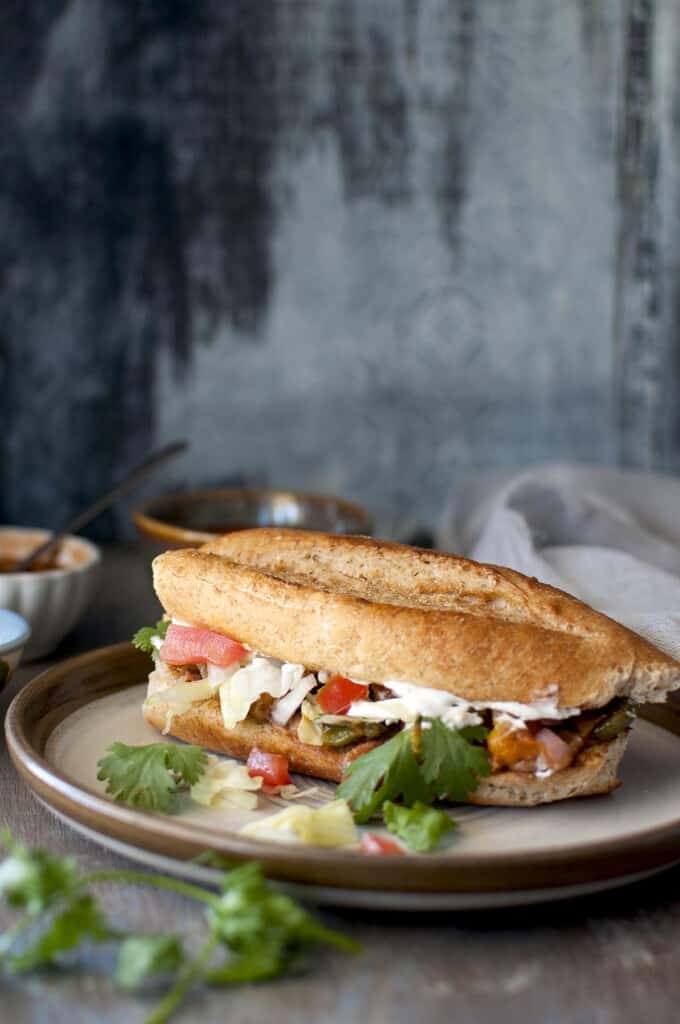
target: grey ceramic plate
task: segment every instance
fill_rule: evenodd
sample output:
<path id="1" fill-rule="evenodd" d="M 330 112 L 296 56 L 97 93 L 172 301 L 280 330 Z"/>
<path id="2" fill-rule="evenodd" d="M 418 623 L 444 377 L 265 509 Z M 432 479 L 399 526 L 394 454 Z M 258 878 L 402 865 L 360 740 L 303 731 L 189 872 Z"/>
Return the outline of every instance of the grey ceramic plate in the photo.
<path id="1" fill-rule="evenodd" d="M 448 846 L 436 854 L 370 858 L 360 853 L 258 841 L 237 833 L 244 822 L 277 810 L 277 798 L 262 799 L 257 811 L 209 810 L 192 805 L 173 818 L 133 810 L 108 799 L 96 777 L 96 762 L 113 739 L 139 744 L 160 738 L 142 719 L 140 709 L 148 660 L 125 643 L 66 661 L 35 679 L 18 694 L 7 713 L 6 730 L 10 752 L 24 779 L 46 805 L 103 844 L 146 863 L 157 864 L 180 875 L 214 882 L 214 874 L 189 860 L 209 848 L 235 859 L 259 859 L 270 876 L 295 885 L 297 892 L 316 902 L 404 909 L 463 909 L 517 904 L 582 894 L 633 880 L 680 860 L 680 718 L 674 707 L 653 708 L 654 721 L 638 721 L 623 764 L 623 787 L 611 795 L 529 809 L 455 808 L 459 825 Z M 333 787 L 298 777 L 299 785 L 312 789 L 306 802 L 313 803 L 332 797 Z"/>

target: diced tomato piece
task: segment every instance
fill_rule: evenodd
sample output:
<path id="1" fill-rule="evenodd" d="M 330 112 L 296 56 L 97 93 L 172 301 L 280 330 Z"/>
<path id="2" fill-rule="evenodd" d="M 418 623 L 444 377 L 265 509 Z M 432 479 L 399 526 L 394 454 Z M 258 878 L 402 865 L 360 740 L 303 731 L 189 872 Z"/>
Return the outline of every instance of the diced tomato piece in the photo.
<path id="1" fill-rule="evenodd" d="M 264 785 L 276 787 L 291 784 L 288 765 L 288 759 L 282 755 L 267 753 L 255 747 L 251 751 L 246 766 L 250 777 L 262 776 Z"/>
<path id="2" fill-rule="evenodd" d="M 340 675 L 334 675 L 320 690 L 316 695 L 317 701 L 323 712 L 329 714 L 342 714 L 346 712 L 354 701 L 367 699 L 369 690 L 368 686 L 353 681 Z"/>
<path id="3" fill-rule="evenodd" d="M 226 667 L 244 658 L 248 652 L 241 644 L 221 634 L 205 629 L 171 624 L 168 628 L 164 641 L 159 652 L 160 658 L 165 662 L 172 665 L 199 664 L 209 663 L 222 667 Z"/>
<path id="4" fill-rule="evenodd" d="M 404 849 L 397 843 L 376 833 L 364 833 L 362 837 L 361 846 L 362 853 L 370 855 L 404 855 Z"/>

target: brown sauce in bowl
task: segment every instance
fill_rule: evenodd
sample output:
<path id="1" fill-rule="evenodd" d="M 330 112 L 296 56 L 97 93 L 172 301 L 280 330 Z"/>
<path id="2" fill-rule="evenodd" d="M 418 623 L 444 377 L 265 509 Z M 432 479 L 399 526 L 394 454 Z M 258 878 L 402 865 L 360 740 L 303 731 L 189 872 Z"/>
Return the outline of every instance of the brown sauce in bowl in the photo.
<path id="1" fill-rule="evenodd" d="M 58 552 L 56 558 L 54 554 L 49 554 L 43 559 L 39 559 L 28 567 L 21 571 L 28 572 L 43 572 L 51 570 L 58 570 L 64 567 L 58 563 Z M 24 555 L 19 555 L 15 557 L 4 555 L 0 555 L 0 573 L 11 573 L 16 571 L 15 567 Z"/>

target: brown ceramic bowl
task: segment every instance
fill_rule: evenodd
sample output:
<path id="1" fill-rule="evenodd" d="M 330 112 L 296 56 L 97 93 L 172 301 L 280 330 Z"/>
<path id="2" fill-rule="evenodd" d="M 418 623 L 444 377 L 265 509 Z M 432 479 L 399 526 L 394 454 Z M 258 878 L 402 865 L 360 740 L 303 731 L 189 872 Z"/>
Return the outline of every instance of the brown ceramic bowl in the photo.
<path id="1" fill-rule="evenodd" d="M 44 657 L 51 653 L 84 615 L 94 596 L 98 583 L 101 555 L 96 545 L 82 537 L 69 535 L 60 544 L 58 553 L 47 567 L 17 573 L 6 568 L 0 575 L 0 606 L 13 610 L 25 618 L 31 629 L 31 635 L 26 647 L 24 660 L 29 661 Z M 0 527 L 0 561 L 7 560 L 11 563 L 27 555 L 50 536 L 49 531 L 22 527 Z"/>
<path id="2" fill-rule="evenodd" d="M 335 497 L 291 491 L 235 488 L 221 488 L 185 492 L 161 496 L 147 502 L 134 512 L 134 520 L 140 534 L 165 548 L 198 546 L 211 540 L 217 535 L 245 528 L 269 526 L 319 530 L 339 534 L 370 534 L 372 527 L 370 517 L 360 506 Z"/>

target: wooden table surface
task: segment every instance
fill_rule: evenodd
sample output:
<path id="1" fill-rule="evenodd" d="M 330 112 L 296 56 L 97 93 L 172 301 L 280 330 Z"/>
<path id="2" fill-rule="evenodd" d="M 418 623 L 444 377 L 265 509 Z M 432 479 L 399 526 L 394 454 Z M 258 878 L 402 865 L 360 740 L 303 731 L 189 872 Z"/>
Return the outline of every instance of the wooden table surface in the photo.
<path id="1" fill-rule="evenodd" d="M 680 867 L 636 885 L 579 900 L 511 910 L 458 914 L 400 915 L 348 910 L 324 915 L 363 943 L 364 951 L 358 958 L 322 952 L 314 968 L 298 976 L 266 985 L 209 991 L 194 995 L 177 1018 L 178 1022 L 200 1019 L 203 1024 L 295 1024 L 323 1021 L 327 1024 L 410 1024 L 417 1021 L 505 1024 L 618 1024 L 678 1022 L 680 999 Z M 60 971 L 28 979 L 3 979 L 0 1020 L 20 1024 L 135 1024 L 142 1021 L 152 1002 L 121 994 L 104 974 Z M 154 620 L 157 608 L 150 584 L 146 554 L 135 547 L 106 550 L 102 585 L 97 602 L 85 620 L 59 650 L 58 658 L 128 637 L 140 625 Z M 1 821 L 24 841 L 75 854 L 84 868 L 131 865 L 82 838 L 43 809 L 15 775 L 3 742 L 0 758 Z M 177 896 L 134 888 L 101 890 L 101 899 L 123 926 L 156 931 L 181 930 L 189 937 L 200 934 L 202 913 Z M 44 666 L 33 664 L 20 669 L 2 703 L 3 710 L 18 687 Z"/>

